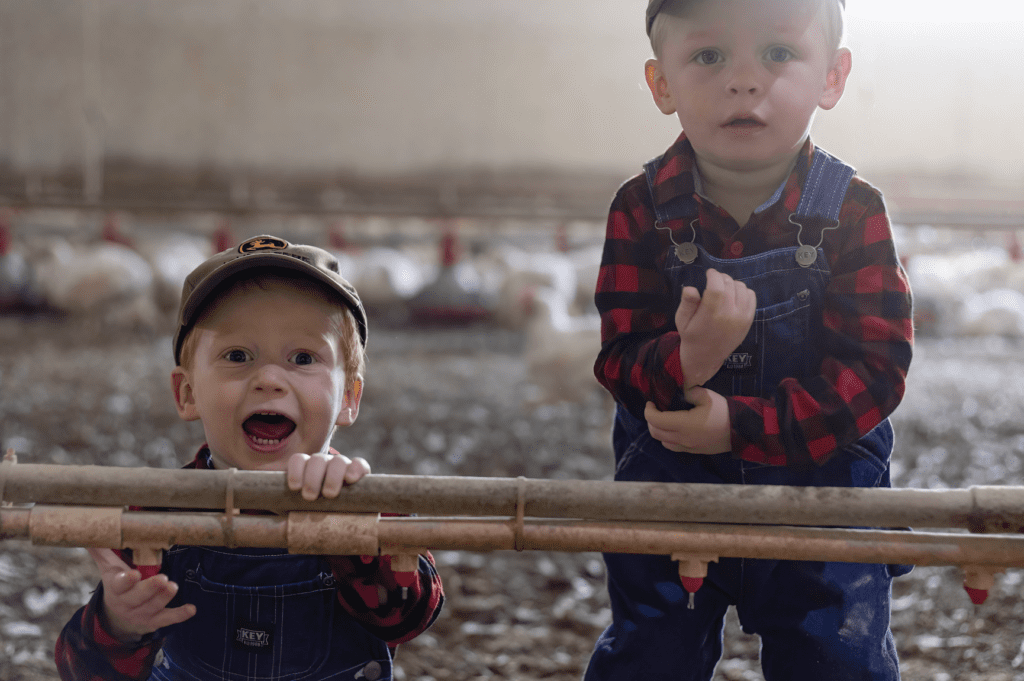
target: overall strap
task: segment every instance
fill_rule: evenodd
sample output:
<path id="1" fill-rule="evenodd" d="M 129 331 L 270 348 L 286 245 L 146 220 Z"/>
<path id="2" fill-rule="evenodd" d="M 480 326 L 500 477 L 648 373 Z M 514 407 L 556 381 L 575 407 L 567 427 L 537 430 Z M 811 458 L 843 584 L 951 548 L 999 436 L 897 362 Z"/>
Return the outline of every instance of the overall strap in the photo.
<path id="1" fill-rule="evenodd" d="M 669 219 L 663 208 L 656 203 L 654 188 L 657 171 L 663 156 L 662 155 L 650 160 L 644 164 L 644 171 L 647 182 L 648 189 L 650 193 L 652 206 L 655 213 L 656 220 L 660 223 Z"/>
<path id="2" fill-rule="evenodd" d="M 812 165 L 805 182 L 800 201 L 794 214 L 797 219 L 810 217 L 827 219 L 837 223 L 849 184 L 856 172 L 854 168 L 817 147 L 813 156 Z"/>
<path id="3" fill-rule="evenodd" d="M 849 184 L 856 171 L 850 166 L 820 149 L 815 149 L 811 167 L 806 178 L 797 210 L 788 218 L 791 223 L 798 226 L 797 241 L 799 245 L 795 255 L 796 261 L 803 268 L 811 267 L 818 259 L 818 250 L 824 240 L 824 232 L 839 228 L 839 217 Z M 814 244 L 812 235 L 809 242 L 803 241 L 809 237 L 803 233 L 806 225 L 816 222 L 820 225 L 818 243 Z"/>
<path id="4" fill-rule="evenodd" d="M 794 214 L 797 219 L 804 217 L 825 218 L 837 222 L 850 181 L 856 173 L 854 168 L 821 149 L 816 147 L 812 160 L 812 165 L 805 182 L 800 201 Z M 644 171 L 656 219 L 661 222 L 690 215 L 689 211 L 684 211 L 678 215 L 672 214 L 679 211 L 677 206 L 675 212 L 657 204 L 654 189 L 657 173 L 663 157 L 659 156 L 644 163 Z"/>
<path id="5" fill-rule="evenodd" d="M 664 154 L 644 163 L 644 172 L 650 194 L 652 207 L 659 225 L 669 221 L 696 217 L 697 213 L 697 204 L 691 195 L 677 197 L 663 205 L 659 205 L 655 197 L 655 187 L 658 170 L 664 158 Z"/>

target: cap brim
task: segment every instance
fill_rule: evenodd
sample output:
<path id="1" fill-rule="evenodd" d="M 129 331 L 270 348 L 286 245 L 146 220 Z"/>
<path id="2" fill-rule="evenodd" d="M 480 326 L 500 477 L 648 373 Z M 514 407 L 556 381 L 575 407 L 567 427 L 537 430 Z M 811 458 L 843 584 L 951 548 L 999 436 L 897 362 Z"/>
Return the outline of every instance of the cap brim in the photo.
<path id="1" fill-rule="evenodd" d="M 176 362 L 180 363 L 180 353 L 184 335 L 183 330 L 189 329 L 194 325 L 196 316 L 218 286 L 231 277 L 241 272 L 256 268 L 287 270 L 300 273 L 309 278 L 320 282 L 338 294 L 339 299 L 349 308 L 357 322 L 359 334 L 364 348 L 367 341 L 367 332 L 365 314 L 359 305 L 339 286 L 338 282 L 316 268 L 290 256 L 272 252 L 251 254 L 231 260 L 211 272 L 203 280 L 190 294 L 180 313 L 178 336 L 175 340 L 174 354 Z"/>

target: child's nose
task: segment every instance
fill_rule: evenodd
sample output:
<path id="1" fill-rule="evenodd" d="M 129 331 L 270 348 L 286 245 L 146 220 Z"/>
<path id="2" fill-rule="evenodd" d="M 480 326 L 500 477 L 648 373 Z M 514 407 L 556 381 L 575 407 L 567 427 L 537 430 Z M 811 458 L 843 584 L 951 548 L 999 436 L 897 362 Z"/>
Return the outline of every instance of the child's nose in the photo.
<path id="1" fill-rule="evenodd" d="M 745 60 L 736 60 L 733 65 L 727 82 L 729 91 L 733 94 L 755 94 L 761 89 L 761 85 L 758 79 L 756 65 Z"/>
<path id="2" fill-rule="evenodd" d="M 254 377 L 253 386 L 256 390 L 263 391 L 284 391 L 287 385 L 285 378 L 285 371 L 280 367 L 275 364 L 263 364 L 257 371 Z"/>

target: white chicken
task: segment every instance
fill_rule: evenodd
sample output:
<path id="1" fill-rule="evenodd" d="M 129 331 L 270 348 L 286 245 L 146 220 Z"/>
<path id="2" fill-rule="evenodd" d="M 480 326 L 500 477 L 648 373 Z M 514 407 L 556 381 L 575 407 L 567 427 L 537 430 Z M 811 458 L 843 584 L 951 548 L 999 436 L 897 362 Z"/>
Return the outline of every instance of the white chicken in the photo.
<path id="1" fill-rule="evenodd" d="M 1015 260 L 1011 252 L 1005 261 L 990 268 L 981 273 L 973 282 L 973 288 L 978 291 L 1001 289 L 1010 289 L 1024 294 L 1024 262 Z"/>
<path id="2" fill-rule="evenodd" d="M 597 314 L 573 315 L 569 312 L 570 299 L 558 290 L 548 287 L 535 288 L 530 297 L 530 318 L 526 331 L 525 358 L 531 381 L 540 391 L 537 402 L 543 403 L 563 401 L 577 402 L 585 400 L 595 389 L 604 392 L 595 377 L 593 369 L 600 347 L 600 318 Z"/>
<path id="3" fill-rule="evenodd" d="M 331 225 L 328 232 L 328 250 L 337 259 L 340 274 L 356 287 L 359 293 L 363 304 L 379 318 L 389 319 L 393 322 L 405 322 L 407 313 L 406 306 L 409 300 L 419 293 L 436 272 L 436 265 L 429 263 L 423 255 L 411 249 L 383 246 L 359 247 L 348 238 L 345 221 L 339 220 Z"/>
<path id="4" fill-rule="evenodd" d="M 998 335 L 1016 337 L 1024 337 L 1024 294 L 1016 290 L 1002 288 L 978 292 L 967 297 L 962 307 L 959 320 L 958 330 L 962 335 L 979 336 Z"/>
<path id="5" fill-rule="evenodd" d="M 152 330 L 157 327 L 159 315 L 153 294 L 154 278 L 152 269 L 143 257 L 125 245 L 107 242 L 83 245 L 70 243 L 67 239 L 57 237 L 47 241 L 40 258 L 35 264 L 36 281 L 49 307 L 62 312 L 79 315 L 95 315 L 103 321 L 118 326 L 133 326 Z"/>
<path id="6" fill-rule="evenodd" d="M 533 296 L 539 289 L 549 289 L 553 294 L 566 301 L 570 309 L 577 296 L 577 273 L 573 264 L 564 254 L 548 252 L 528 252 L 512 246 L 505 246 L 494 250 L 492 260 L 496 269 L 503 273 L 503 281 L 499 289 L 495 315 L 496 321 L 504 327 L 516 330 L 525 328 L 532 317 Z"/>
<path id="7" fill-rule="evenodd" d="M 594 299 L 603 252 L 603 245 L 596 245 L 577 248 L 570 251 L 566 254 L 575 269 L 576 275 L 576 296 L 574 302 L 574 307 L 577 312 L 582 314 L 596 313 L 597 309 L 595 305 Z"/>
<path id="8" fill-rule="evenodd" d="M 138 234 L 134 240 L 134 248 L 151 266 L 154 278 L 154 293 L 157 303 L 166 311 L 173 311 L 177 309 L 185 279 L 188 274 L 213 254 L 213 247 L 209 239 L 197 235 L 180 232 L 161 232 L 155 233 Z"/>
<path id="9" fill-rule="evenodd" d="M 153 272 L 153 291 L 157 304 L 166 312 L 177 310 L 185 279 L 189 273 L 213 254 L 214 247 L 209 238 L 176 230 L 168 231 L 151 228 L 136 228 L 126 233 L 123 229 L 121 220 L 115 212 L 107 216 L 101 233 L 106 242 L 124 245 L 134 250 L 146 260 Z"/>
<path id="10" fill-rule="evenodd" d="M 42 304 L 42 300 L 34 281 L 33 271 L 28 261 L 14 243 L 10 212 L 3 209 L 0 213 L 0 312 L 34 309 Z"/>
<path id="11" fill-rule="evenodd" d="M 914 298 L 914 313 L 916 330 L 922 335 L 941 336 L 958 335 L 964 304 L 967 297 L 988 286 L 993 272 L 1005 268 L 1009 260 L 1005 249 L 994 249 L 965 251 L 953 253 L 920 253 L 910 259 L 907 269 Z"/>
<path id="12" fill-rule="evenodd" d="M 403 305 L 426 285 L 435 276 L 436 268 L 401 250 L 390 247 L 373 247 L 365 250 L 357 257 L 358 263 L 345 265 L 352 268 L 354 277 L 349 281 L 355 286 L 367 308 L 382 310 L 386 310 L 395 305 Z"/>
<path id="13" fill-rule="evenodd" d="M 571 264 L 576 274 L 576 295 L 572 306 L 575 313 L 584 314 L 596 312 L 594 297 L 603 251 L 603 244 L 581 245 L 578 240 L 571 239 L 569 235 L 569 223 L 562 221 L 555 226 L 554 245 L 555 251 L 563 255 Z"/>

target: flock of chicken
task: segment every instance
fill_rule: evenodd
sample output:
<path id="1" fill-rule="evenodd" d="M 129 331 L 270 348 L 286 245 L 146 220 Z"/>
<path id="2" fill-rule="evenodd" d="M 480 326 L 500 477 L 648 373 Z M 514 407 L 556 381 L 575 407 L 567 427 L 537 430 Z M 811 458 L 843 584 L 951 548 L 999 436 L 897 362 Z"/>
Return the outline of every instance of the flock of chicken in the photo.
<path id="1" fill-rule="evenodd" d="M 955 336 L 989 336 L 1024 337 L 1024 254 L 1014 231 L 1007 232 L 1005 245 L 998 245 L 976 239 L 974 244 L 955 243 L 947 244 L 939 243 L 934 230 L 924 229 L 908 235 L 901 250 L 913 291 L 915 308 L 915 325 L 919 334 L 938 337 Z"/>
<path id="2" fill-rule="evenodd" d="M 432 242 L 410 239 L 401 245 L 353 248 L 337 237 L 325 239 L 339 260 L 342 273 L 358 288 L 373 319 L 404 324 L 493 324 L 525 333 L 525 360 L 543 401 L 580 400 L 598 388 L 592 369 L 599 345 L 599 319 L 592 302 L 601 250 L 599 237 L 584 246 L 570 247 L 563 231 L 555 230 L 549 242 L 525 248 L 497 238 L 466 252 L 456 224 L 450 222 Z M 165 331 L 174 316 L 184 276 L 211 254 L 235 243 L 226 222 L 210 233 L 123 227 L 121 216 L 108 215 L 98 236 L 88 240 L 42 231 L 16 219 L 14 212 L 0 209 L 0 314 L 42 310 L 94 318 L 107 325 Z M 916 324 L 921 335 L 999 335 L 1024 337 L 1024 266 L 1014 239 L 1008 248 L 952 249 L 925 248 L 910 231 L 901 248 L 914 291 Z"/>
<path id="3" fill-rule="evenodd" d="M 524 332 L 526 359 L 543 402 L 577 398 L 598 387 L 591 370 L 599 347 L 599 320 L 592 301 L 600 257 L 600 244 L 569 249 L 563 235 L 534 253 L 506 242 L 491 247 L 467 249 L 455 223 L 449 223 L 432 243 L 410 238 L 400 245 L 353 246 L 329 231 L 322 245 L 337 255 L 341 271 L 358 289 L 372 319 L 392 324 L 445 325 L 490 324 Z M 0 315 L 42 311 L 90 318 L 111 328 L 134 328 L 166 332 L 174 317 L 185 275 L 210 255 L 236 242 L 225 222 L 209 235 L 197 229 L 169 231 L 133 226 L 116 213 L 107 216 L 101 229 L 46 230 L 9 211 L 0 210 Z M 87 230 L 93 238 L 81 238 Z"/>

